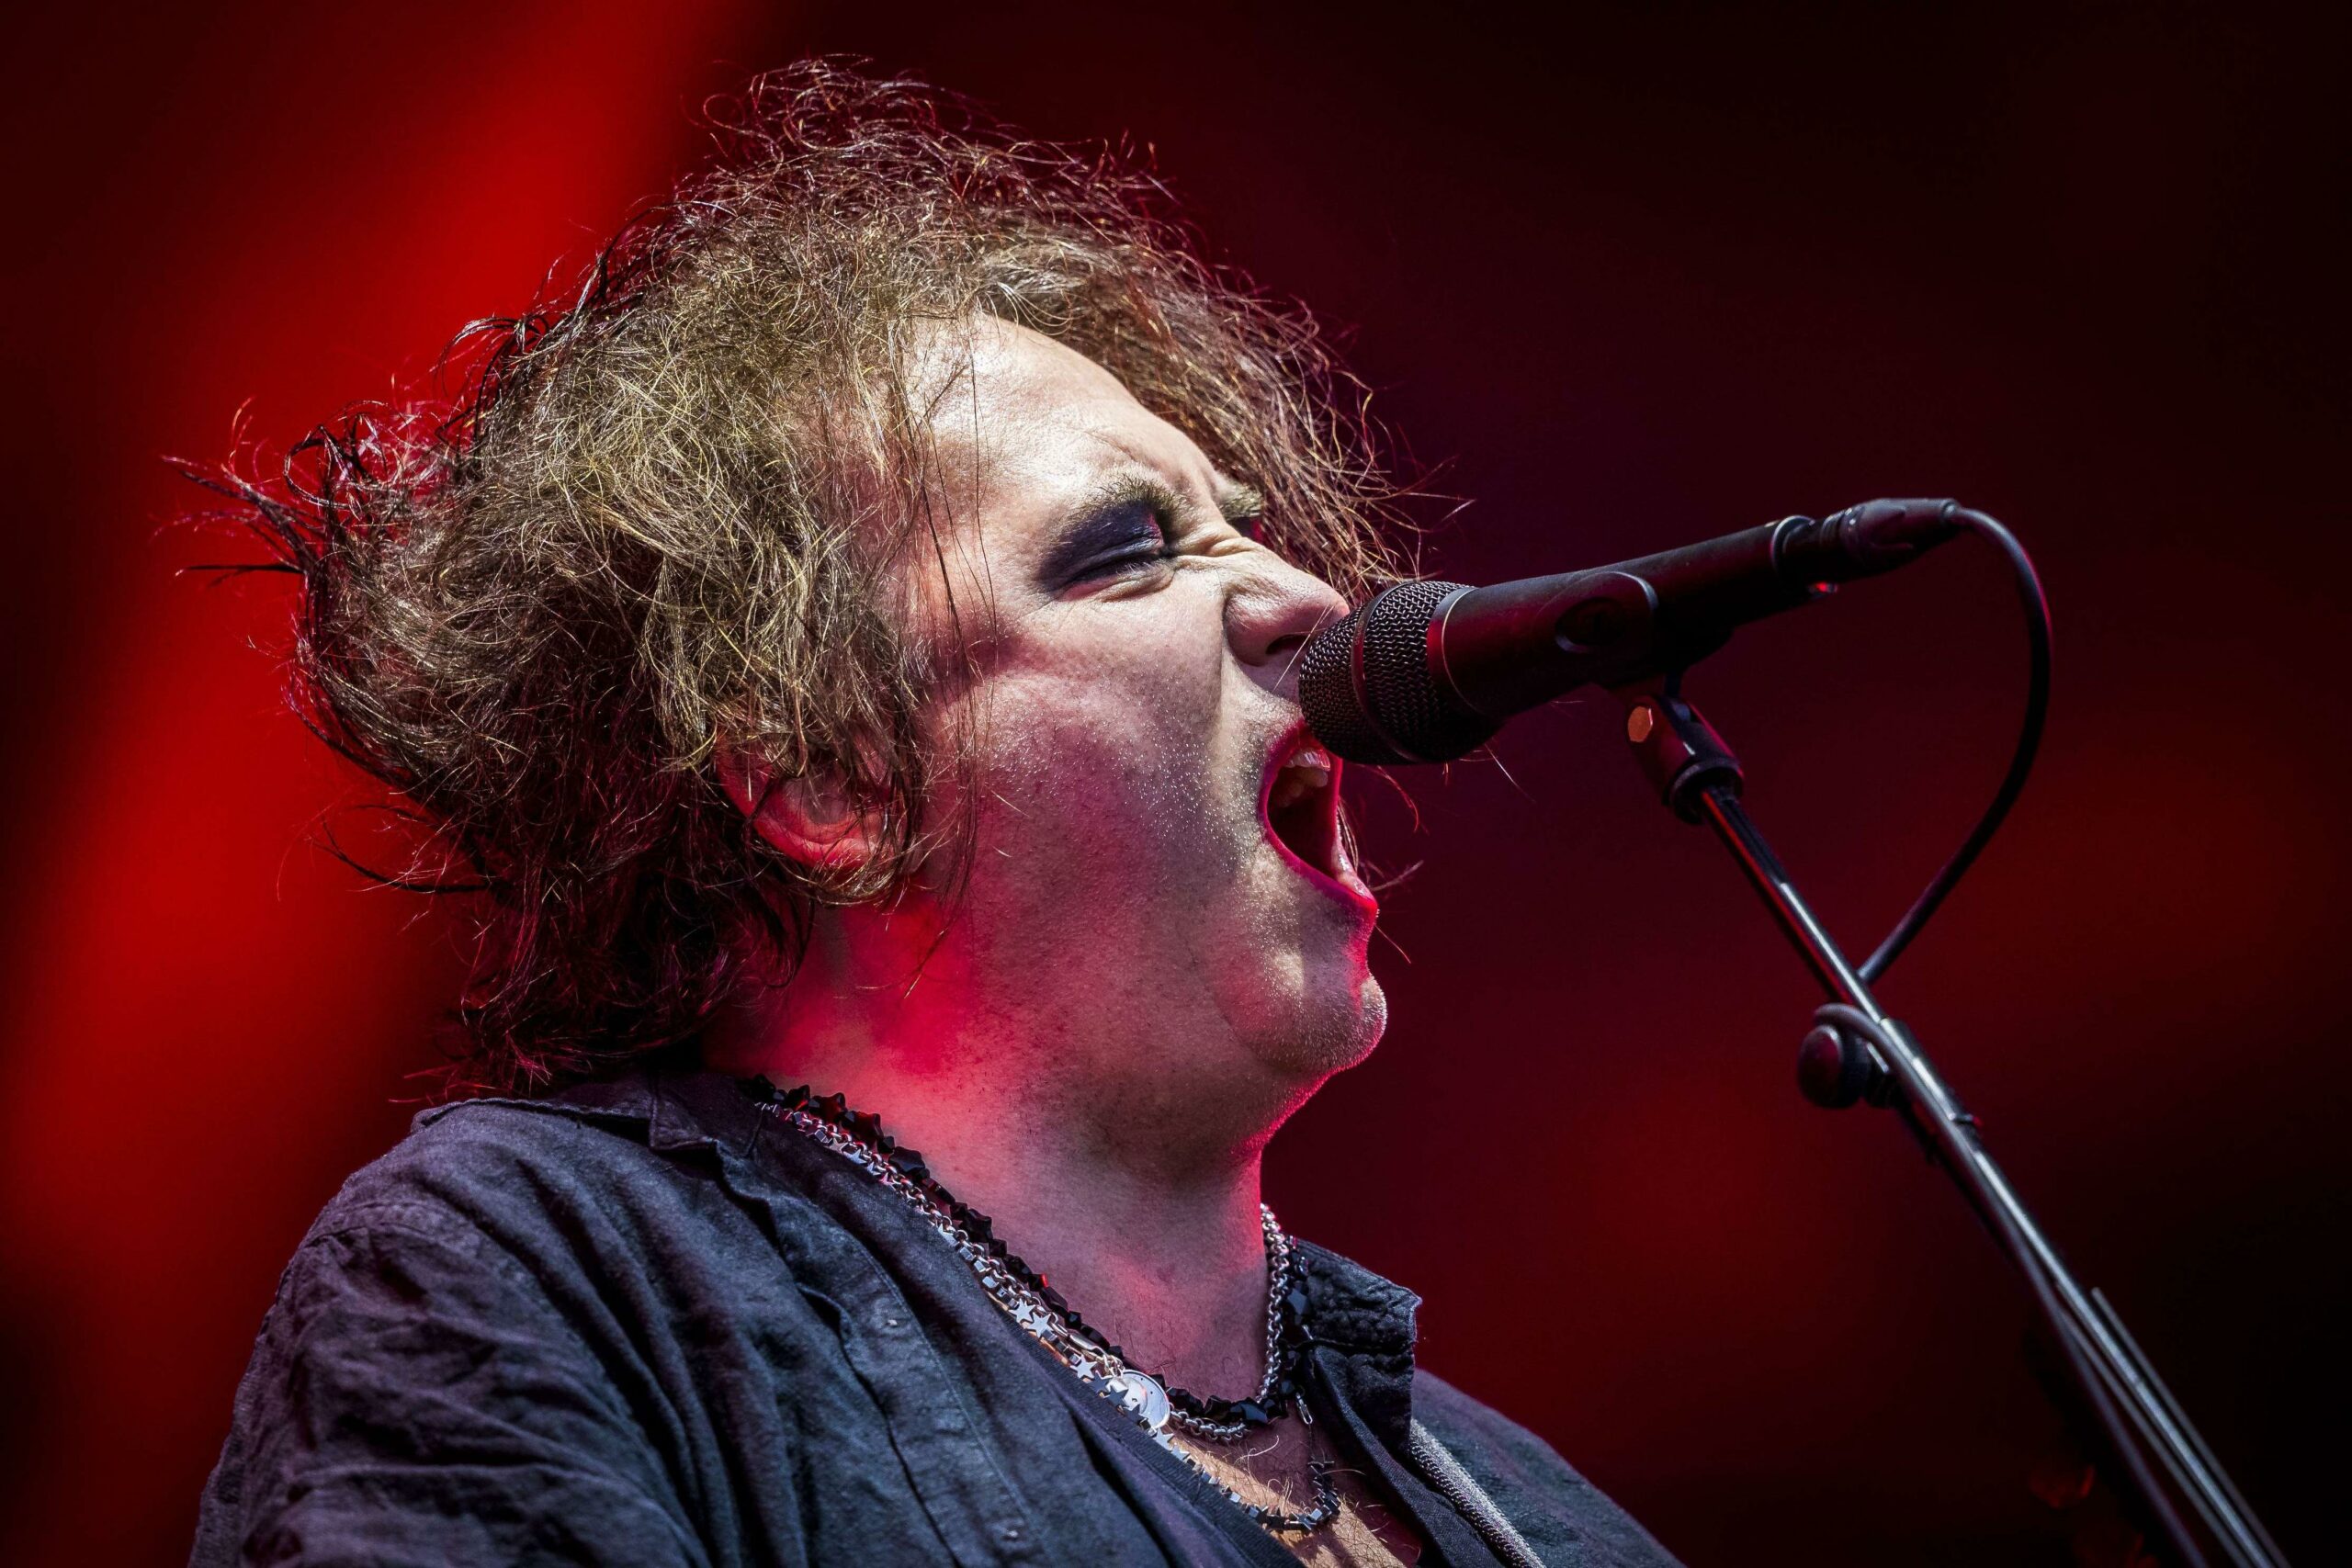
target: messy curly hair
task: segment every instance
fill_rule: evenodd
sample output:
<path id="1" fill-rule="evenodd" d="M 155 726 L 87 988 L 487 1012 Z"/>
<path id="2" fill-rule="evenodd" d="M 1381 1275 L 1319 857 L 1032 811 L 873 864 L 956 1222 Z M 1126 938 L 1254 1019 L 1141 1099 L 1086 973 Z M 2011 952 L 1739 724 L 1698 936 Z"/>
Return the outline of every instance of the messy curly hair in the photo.
<path id="1" fill-rule="evenodd" d="M 346 410 L 257 479 L 254 463 L 200 474 L 299 584 L 291 698 L 317 735 L 382 784 L 427 847 L 379 880 L 424 891 L 476 894 L 475 965 L 458 1005 L 454 1088 L 517 1091 L 594 1075 L 688 1036 L 749 973 L 796 962 L 815 907 L 885 897 L 920 864 L 956 863 L 967 827 L 925 810 L 959 748 L 922 739 L 918 711 L 962 670 L 963 640 L 914 626 L 910 573 L 937 560 L 942 518 L 910 347 L 925 326 L 993 317 L 1029 327 L 1090 355 L 1264 500 L 1267 541 L 1349 592 L 1393 570 L 1383 542 L 1391 498 L 1358 385 L 1335 367 L 1310 320 L 1204 259 L 1155 180 L 1130 157 L 1022 141 L 952 96 L 820 62 L 767 76 L 707 112 L 719 157 L 618 232 L 575 285 L 515 317 L 476 323 L 452 345 L 454 396 Z M 808 867 L 772 851 L 718 787 L 715 757 L 721 744 L 756 752 L 782 777 L 834 768 L 881 800 L 883 852 L 852 869 Z"/>

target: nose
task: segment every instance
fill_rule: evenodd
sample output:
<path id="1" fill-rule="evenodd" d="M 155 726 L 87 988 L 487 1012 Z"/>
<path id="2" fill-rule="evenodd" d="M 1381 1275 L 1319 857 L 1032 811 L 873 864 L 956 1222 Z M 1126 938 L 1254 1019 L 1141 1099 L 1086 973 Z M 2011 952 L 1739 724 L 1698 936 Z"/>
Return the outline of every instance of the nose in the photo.
<path id="1" fill-rule="evenodd" d="M 1227 601 L 1226 622 L 1228 642 L 1238 660 L 1267 690 L 1295 701 L 1300 649 L 1312 633 L 1344 617 L 1351 606 L 1329 583 L 1269 551 L 1253 553 L 1250 570 L 1238 574 Z"/>

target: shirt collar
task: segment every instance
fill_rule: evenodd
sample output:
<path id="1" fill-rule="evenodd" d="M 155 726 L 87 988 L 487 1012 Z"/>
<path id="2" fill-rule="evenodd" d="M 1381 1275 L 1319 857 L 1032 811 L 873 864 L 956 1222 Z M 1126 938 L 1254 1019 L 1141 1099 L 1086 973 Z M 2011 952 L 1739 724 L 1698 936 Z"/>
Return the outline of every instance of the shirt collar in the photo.
<path id="1" fill-rule="evenodd" d="M 647 1146 L 664 1153 L 707 1147 L 735 1174 L 763 1126 L 763 1116 L 743 1081 L 698 1068 L 689 1057 L 676 1062 L 655 1056 L 614 1077 L 574 1083 L 538 1097 L 487 1097 L 431 1107 L 415 1117 L 415 1126 L 429 1125 L 463 1103 L 496 1103 L 591 1121 L 630 1124 L 642 1128 Z"/>
<path id="2" fill-rule="evenodd" d="M 570 1086 L 535 1103 L 550 1110 L 642 1124 L 650 1146 L 663 1153 L 707 1147 L 718 1156 L 737 1185 L 759 1185 L 750 1153 L 770 1122 L 751 1080 L 738 1079 L 694 1066 L 655 1061 L 616 1078 Z M 1338 1254 L 1303 1241 L 1296 1244 L 1306 1267 L 1308 1320 L 1315 1343 L 1351 1359 L 1363 1358 L 1393 1374 L 1409 1375 L 1419 1299 L 1415 1293 Z"/>
<path id="3" fill-rule="evenodd" d="M 1414 1292 L 1336 1253 L 1306 1242 L 1295 1244 L 1304 1259 L 1310 1320 L 1316 1342 L 1347 1352 L 1387 1356 L 1410 1353 L 1415 1340 L 1415 1317 L 1420 1300 Z"/>

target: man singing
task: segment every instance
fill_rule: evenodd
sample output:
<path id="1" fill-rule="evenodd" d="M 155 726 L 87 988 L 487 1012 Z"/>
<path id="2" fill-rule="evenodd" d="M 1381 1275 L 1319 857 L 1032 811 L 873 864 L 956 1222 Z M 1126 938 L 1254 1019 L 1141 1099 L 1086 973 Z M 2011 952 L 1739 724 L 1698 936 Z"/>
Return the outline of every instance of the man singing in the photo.
<path id="1" fill-rule="evenodd" d="M 492 331 L 455 411 L 363 411 L 299 451 L 286 484 L 222 486 L 300 581 L 298 694 L 322 736 L 392 789 L 431 845 L 398 880 L 469 893 L 482 914 L 481 956 L 462 1003 L 464 1089 L 330 1202 L 283 1275 L 203 1505 L 196 1563 L 1665 1563 L 1662 1549 L 1534 1437 L 1414 1366 L 1413 1295 L 1286 1233 L 1259 1197 L 1265 1144 L 1323 1080 L 1365 1057 L 1385 1022 L 1365 953 L 1376 913 L 1340 810 L 1339 767 L 1305 732 L 1293 692 L 1299 646 L 1388 563 L 1376 467 L 1310 327 L 1199 261 L 1134 170 L 1009 138 L 922 90 L 812 66 L 762 84 L 724 127 L 721 163 L 622 233 L 577 298 Z"/>

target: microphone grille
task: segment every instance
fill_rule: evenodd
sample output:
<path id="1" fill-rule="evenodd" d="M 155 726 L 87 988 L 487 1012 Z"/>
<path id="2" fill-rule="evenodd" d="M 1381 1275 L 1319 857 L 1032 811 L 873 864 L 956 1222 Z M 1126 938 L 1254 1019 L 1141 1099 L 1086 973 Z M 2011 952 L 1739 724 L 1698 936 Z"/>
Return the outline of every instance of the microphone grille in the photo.
<path id="1" fill-rule="evenodd" d="M 1439 604 L 1465 585 L 1438 581 L 1413 581 L 1392 586 L 1339 623 L 1311 637 L 1302 654 L 1300 700 L 1308 726 L 1324 744 L 1346 761 L 1385 764 L 1453 760 L 1482 743 L 1496 730 L 1496 722 L 1467 709 L 1442 690 L 1428 662 L 1428 631 Z"/>
<path id="2" fill-rule="evenodd" d="M 1345 618 L 1311 635 L 1300 654 L 1299 700 L 1308 729 L 1330 750 L 1348 761 L 1384 763 L 1398 760 L 1363 710 L 1354 689 L 1353 663 L 1366 605 L 1354 608 Z"/>

